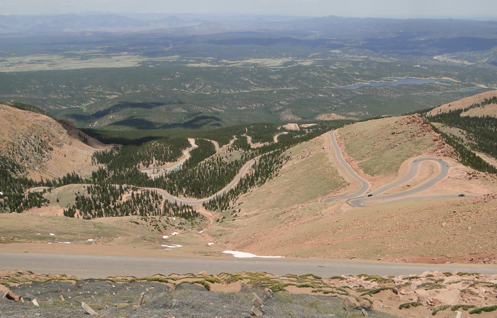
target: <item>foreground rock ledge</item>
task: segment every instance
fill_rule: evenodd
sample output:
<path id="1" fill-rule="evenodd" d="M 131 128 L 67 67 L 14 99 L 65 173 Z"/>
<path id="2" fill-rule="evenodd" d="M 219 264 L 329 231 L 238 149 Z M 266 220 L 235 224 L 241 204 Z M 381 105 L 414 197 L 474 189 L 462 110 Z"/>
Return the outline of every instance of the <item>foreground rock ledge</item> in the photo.
<path id="1" fill-rule="evenodd" d="M 167 316 L 186 317 L 190 316 L 203 317 L 223 316 L 236 317 L 246 317 L 252 314 L 254 295 L 267 301 L 261 309 L 263 316 L 278 317 L 290 315 L 299 316 L 328 317 L 336 316 L 361 317 L 366 313 L 372 317 L 425 317 L 433 315 L 441 317 L 456 317 L 457 311 L 462 312 L 461 317 L 469 317 L 481 312 L 477 317 L 495 317 L 497 307 L 497 275 L 481 275 L 477 273 L 445 272 L 426 272 L 418 276 L 385 277 L 365 275 L 322 278 L 311 274 L 299 276 L 295 275 L 277 276 L 265 273 L 247 273 L 208 275 L 204 273 L 180 275 L 172 274 L 168 276 L 158 275 L 143 278 L 129 277 L 111 277 L 100 280 L 89 279 L 83 280 L 73 276 L 59 275 L 44 275 L 23 271 L 0 272 L 0 291 L 9 296 L 0 299 L 0 307 L 3 317 L 38 317 L 40 313 L 55 317 L 85 317 L 85 310 L 80 306 L 83 302 L 94 310 L 97 316 L 108 317 L 134 316 L 161 317 Z M 270 288 L 275 293 L 271 301 L 264 298 Z"/>

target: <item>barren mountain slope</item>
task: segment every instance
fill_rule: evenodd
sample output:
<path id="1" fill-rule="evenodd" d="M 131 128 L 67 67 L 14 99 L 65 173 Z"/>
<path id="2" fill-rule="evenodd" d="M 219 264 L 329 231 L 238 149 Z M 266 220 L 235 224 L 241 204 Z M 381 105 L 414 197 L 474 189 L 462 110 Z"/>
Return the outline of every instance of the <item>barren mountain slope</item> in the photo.
<path id="1" fill-rule="evenodd" d="M 479 94 L 439 106 L 427 113 L 427 116 L 434 116 L 441 113 L 446 113 L 454 110 L 463 109 L 472 105 L 472 104 L 479 103 L 483 102 L 485 99 L 489 99 L 497 95 L 497 90 L 493 90 L 495 91 L 490 91 Z M 488 116 L 497 117 L 497 109 L 496 105 L 492 104 L 486 106 L 473 109 L 466 113 L 463 113 L 462 116 Z"/>
<path id="2" fill-rule="evenodd" d="M 385 259 L 395 261 L 443 263 L 452 259 L 459 262 L 495 262 L 497 255 L 497 241 L 493 239 L 495 235 L 497 180 L 495 176 L 477 172 L 458 163 L 452 149 L 417 116 L 405 116 L 353 124 L 338 130 L 339 140 L 346 159 L 356 170 L 370 182 L 372 189 L 378 188 L 404 176 L 409 169 L 409 158 L 421 156 L 431 156 L 443 158 L 451 165 L 448 176 L 438 184 L 419 195 L 467 193 L 478 197 L 471 198 L 416 200 L 393 203 L 381 203 L 363 208 L 350 207 L 344 200 L 322 204 L 321 198 L 350 192 L 357 184 L 344 175 L 331 151 L 328 170 L 323 170 L 324 161 L 318 161 L 319 154 L 325 154 L 331 146 L 328 134 L 292 149 L 292 158 L 277 178 L 241 198 L 235 208 L 240 210 L 233 219 L 227 219 L 206 231 L 220 244 L 231 250 L 237 250 L 262 255 L 280 255 L 290 257 Z M 399 192 L 432 178 L 438 173 L 438 165 L 423 162 L 416 178 L 390 191 Z M 333 187 L 324 187 L 321 179 L 336 180 Z M 290 174 L 299 177 L 285 181 Z M 311 159 L 306 163 L 299 161 L 307 157 Z"/>
<path id="3" fill-rule="evenodd" d="M 105 148 L 103 144 L 87 136 L 78 130 L 69 122 L 65 121 L 59 122 L 47 116 L 19 109 L 4 105 L 0 105 L 0 155 L 7 157 L 27 168 L 30 177 L 34 179 L 59 177 L 73 171 L 84 176 L 98 167 L 91 165 L 91 156 L 95 150 Z"/>

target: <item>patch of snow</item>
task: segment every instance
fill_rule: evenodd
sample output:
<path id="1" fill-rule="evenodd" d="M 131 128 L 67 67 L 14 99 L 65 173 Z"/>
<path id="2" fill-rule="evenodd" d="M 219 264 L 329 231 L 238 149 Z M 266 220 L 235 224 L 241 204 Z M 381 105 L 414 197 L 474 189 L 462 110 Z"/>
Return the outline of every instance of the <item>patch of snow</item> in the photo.
<path id="1" fill-rule="evenodd" d="M 59 242 L 59 244 L 71 244 L 71 242 Z"/>
<path id="2" fill-rule="evenodd" d="M 182 245 L 162 245 L 162 247 L 166 247 L 166 250 L 168 250 L 182 247 Z"/>
<path id="3" fill-rule="evenodd" d="M 51 236 L 55 236 L 57 234 L 52 233 L 48 234 Z"/>
<path id="4" fill-rule="evenodd" d="M 236 258 L 268 258 L 272 259 L 281 258 L 285 258 L 282 256 L 258 256 L 254 254 L 250 253 L 235 251 L 223 251 L 223 254 L 230 254 L 234 256 Z"/>
<path id="5" fill-rule="evenodd" d="M 96 241 L 93 239 L 89 239 L 86 241 L 91 242 Z"/>
<path id="6" fill-rule="evenodd" d="M 210 246 L 214 245 L 214 243 L 208 243 L 208 246 Z"/>
<path id="7" fill-rule="evenodd" d="M 203 231 L 201 231 L 197 233 L 201 234 L 205 231 L 201 230 Z"/>
<path id="8" fill-rule="evenodd" d="M 169 238 L 169 236 L 163 236 L 163 239 L 165 239 Z"/>
<path id="9" fill-rule="evenodd" d="M 173 232 L 172 235 L 175 236 L 181 234 L 177 232 Z"/>

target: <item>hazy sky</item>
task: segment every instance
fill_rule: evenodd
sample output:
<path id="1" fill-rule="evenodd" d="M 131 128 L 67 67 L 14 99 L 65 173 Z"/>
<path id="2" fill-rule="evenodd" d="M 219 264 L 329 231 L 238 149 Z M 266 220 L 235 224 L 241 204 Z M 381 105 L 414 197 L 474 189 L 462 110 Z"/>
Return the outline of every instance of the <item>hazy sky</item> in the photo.
<path id="1" fill-rule="evenodd" d="M 468 18 L 497 20 L 497 0 L 0 0 L 0 14 L 21 14 L 25 15 L 42 14 L 98 12 L 133 13 L 184 13 L 207 14 L 248 14 L 314 16 L 326 16 L 333 15 L 347 17 L 377 17 L 400 18 Z"/>

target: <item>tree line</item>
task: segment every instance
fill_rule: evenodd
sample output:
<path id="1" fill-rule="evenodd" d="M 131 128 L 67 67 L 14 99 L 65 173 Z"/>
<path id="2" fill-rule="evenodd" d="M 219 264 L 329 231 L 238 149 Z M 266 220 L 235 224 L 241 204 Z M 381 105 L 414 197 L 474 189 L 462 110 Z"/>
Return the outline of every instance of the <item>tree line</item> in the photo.
<path id="1" fill-rule="evenodd" d="M 0 192 L 3 192 L 0 196 L 0 212 L 15 212 L 20 213 L 34 207 L 40 207 L 49 203 L 49 201 L 43 197 L 43 193 L 26 193 L 26 190 L 32 187 L 38 186 L 40 183 L 25 177 L 26 172 L 25 168 L 6 157 L 0 157 Z"/>
<path id="2" fill-rule="evenodd" d="M 458 109 L 428 117 L 430 122 L 435 122 L 442 123 L 448 126 L 464 130 L 469 141 L 469 147 L 473 150 L 485 153 L 497 159 L 497 118 L 488 116 L 477 117 L 461 116 L 462 113 L 471 109 L 481 107 L 492 104 L 497 104 L 497 96 L 486 99 L 480 103 L 475 103 L 463 109 Z M 458 138 L 447 135 L 434 128 L 436 132 L 440 133 L 447 143 L 454 147 L 461 159 L 462 163 L 471 167 L 477 170 L 486 172 L 497 173 L 497 169 L 483 160 L 463 145 L 463 141 Z"/>
<path id="3" fill-rule="evenodd" d="M 92 158 L 92 163 L 95 164 L 99 163 L 104 164 L 111 170 L 122 171 L 130 167 L 141 165 L 141 166 L 146 167 L 151 165 L 156 166 L 160 166 L 167 162 L 172 162 L 178 159 L 182 154 L 182 150 L 187 148 L 190 144 L 186 138 L 177 138 L 173 139 L 162 139 L 151 141 L 139 146 L 129 145 L 122 147 L 116 147 L 109 151 L 100 151 L 95 153 Z"/>
<path id="4" fill-rule="evenodd" d="M 70 217 L 76 217 L 84 219 L 92 219 L 106 217 L 139 216 L 170 216 L 181 217 L 190 220 L 196 218 L 199 214 L 190 206 L 179 205 L 175 202 L 163 201 L 162 197 L 155 191 L 143 190 L 133 187 L 100 184 L 96 185 L 91 185 L 86 187 L 87 193 L 77 193 L 75 199 L 75 203 L 63 211 L 65 216 Z"/>
<path id="5" fill-rule="evenodd" d="M 491 165 L 478 156 L 473 152 L 465 147 L 460 139 L 448 135 L 442 132 L 432 125 L 433 130 L 442 136 L 442 137 L 447 144 L 451 145 L 459 156 L 459 160 L 462 164 L 470 167 L 474 169 L 482 172 L 497 173 L 497 168 Z"/>

